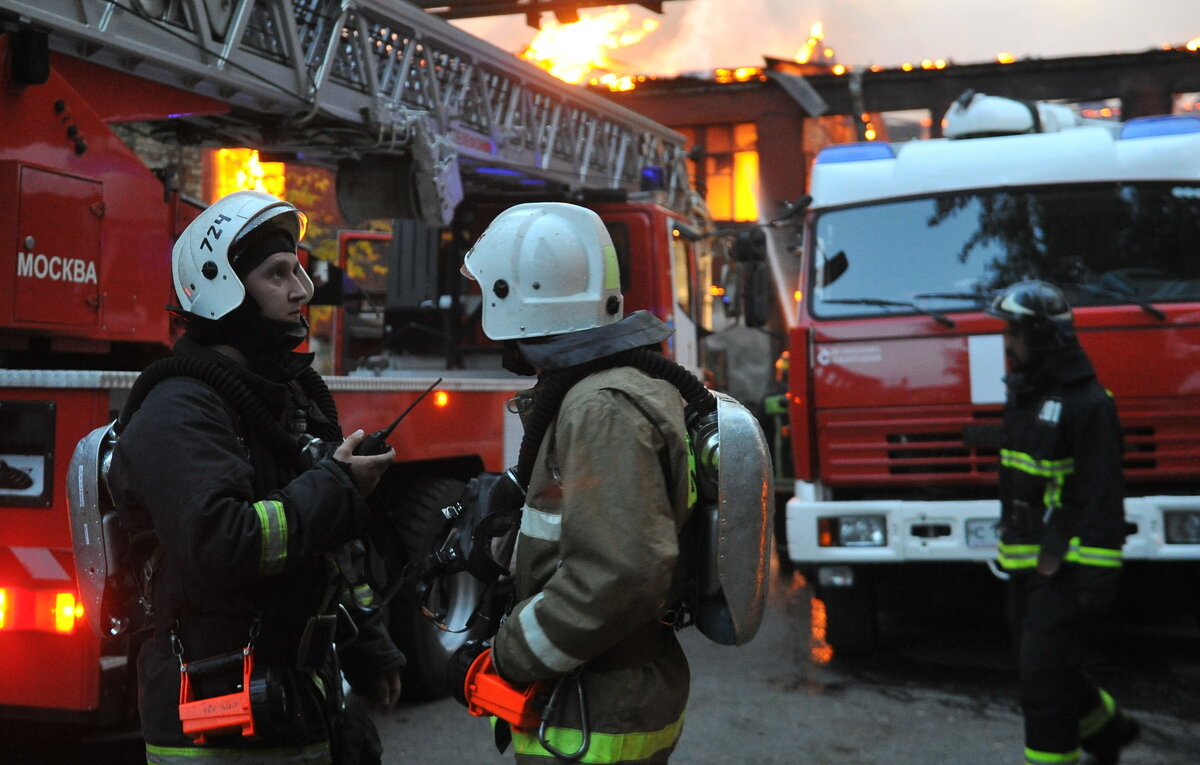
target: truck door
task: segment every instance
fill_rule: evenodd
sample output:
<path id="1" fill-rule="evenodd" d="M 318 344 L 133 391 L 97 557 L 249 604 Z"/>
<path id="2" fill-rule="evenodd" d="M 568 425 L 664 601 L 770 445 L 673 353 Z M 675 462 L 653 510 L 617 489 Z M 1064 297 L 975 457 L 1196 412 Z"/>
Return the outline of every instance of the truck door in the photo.
<path id="1" fill-rule="evenodd" d="M 97 181 L 17 163 L 3 163 L 8 184 L 15 185 L 17 200 L 16 230 L 11 240 L 16 246 L 10 257 L 15 258 L 11 272 L 16 278 L 8 282 L 11 291 L 1 303 L 10 302 L 12 323 L 19 325 L 45 325 L 95 328 L 98 323 L 100 301 L 99 278 L 99 256 L 101 221 L 103 213 L 103 185 Z M 80 214 L 63 214 L 63 210 L 77 210 Z"/>

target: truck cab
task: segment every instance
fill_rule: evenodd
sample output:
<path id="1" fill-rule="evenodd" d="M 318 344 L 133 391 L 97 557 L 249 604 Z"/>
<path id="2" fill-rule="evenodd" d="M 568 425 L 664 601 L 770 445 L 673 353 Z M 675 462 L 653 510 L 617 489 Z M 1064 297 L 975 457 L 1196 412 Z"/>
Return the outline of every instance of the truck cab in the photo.
<path id="1" fill-rule="evenodd" d="M 1200 118 L 1165 116 L 1108 124 L 1077 119 L 1066 106 L 1026 103 L 974 94 L 957 102 L 947 116 L 947 138 L 896 144 L 868 142 L 830 146 L 817 156 L 804 236 L 797 326 L 791 331 L 789 409 L 796 480 L 786 519 L 788 557 L 809 577 L 826 608 L 829 644 L 847 654 L 872 650 L 883 583 L 943 579 L 995 567 L 998 459 L 1006 367 L 1001 322 L 981 313 L 996 292 L 1021 279 L 1040 279 L 1060 286 L 1073 306 L 1078 336 L 1117 403 L 1125 440 L 1126 515 L 1130 531 L 1124 551 L 1128 567 L 1195 566 L 1200 557 L 1200 455 L 1186 445 L 1200 438 L 1200 329 L 1200 263 L 1185 254 L 1200 247 Z"/>

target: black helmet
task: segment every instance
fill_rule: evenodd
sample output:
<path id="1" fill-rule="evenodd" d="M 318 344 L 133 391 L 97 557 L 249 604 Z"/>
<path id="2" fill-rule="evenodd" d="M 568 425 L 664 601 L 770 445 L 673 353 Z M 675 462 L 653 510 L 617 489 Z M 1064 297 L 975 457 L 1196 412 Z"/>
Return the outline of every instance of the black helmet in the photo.
<path id="1" fill-rule="evenodd" d="M 1074 331 L 1071 308 L 1063 293 L 1057 287 L 1042 281 L 1028 280 L 1015 283 L 998 294 L 984 312 L 1021 328 L 1033 348 L 1039 350 L 1066 347 L 1074 344 Z"/>

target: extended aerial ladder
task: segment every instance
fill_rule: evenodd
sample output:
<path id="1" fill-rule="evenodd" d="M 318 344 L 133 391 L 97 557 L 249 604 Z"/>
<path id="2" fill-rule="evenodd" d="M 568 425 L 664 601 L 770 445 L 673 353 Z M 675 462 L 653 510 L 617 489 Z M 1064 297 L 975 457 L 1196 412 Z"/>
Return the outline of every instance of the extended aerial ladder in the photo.
<path id="1" fill-rule="evenodd" d="M 205 144 L 251 146 L 280 157 L 304 154 L 305 160 L 339 164 L 339 202 L 366 217 L 413 217 L 434 225 L 446 225 L 463 194 L 500 183 L 540 182 L 569 195 L 593 191 L 638 191 L 649 185 L 665 190 L 668 205 L 683 203 L 689 189 L 683 136 L 584 89 L 570 85 L 406 2 L 379 0 L 3 0 L 0 9 L 34 29 L 47 31 L 49 49 L 229 103 L 228 113 L 171 119 L 171 131 L 189 124 Z M 406 213 L 378 192 L 381 173 L 409 177 Z"/>

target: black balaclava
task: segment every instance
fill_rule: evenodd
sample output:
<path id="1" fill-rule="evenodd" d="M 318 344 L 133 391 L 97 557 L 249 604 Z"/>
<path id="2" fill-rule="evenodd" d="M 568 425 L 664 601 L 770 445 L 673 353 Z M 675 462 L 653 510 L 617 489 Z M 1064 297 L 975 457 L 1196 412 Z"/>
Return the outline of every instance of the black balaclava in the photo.
<path id="1" fill-rule="evenodd" d="M 261 307 L 247 291 L 241 305 L 216 321 L 188 313 L 186 334 L 202 345 L 224 344 L 235 348 L 245 356 L 251 369 L 269 379 L 278 380 L 292 379 L 298 371 L 298 363 L 290 352 L 307 337 L 308 324 L 302 315 L 299 321 L 272 320 L 262 316 Z M 296 240 L 288 230 L 274 226 L 264 226 L 235 245 L 229 256 L 236 275 L 244 281 L 246 276 L 269 257 L 277 252 L 296 251 Z"/>

